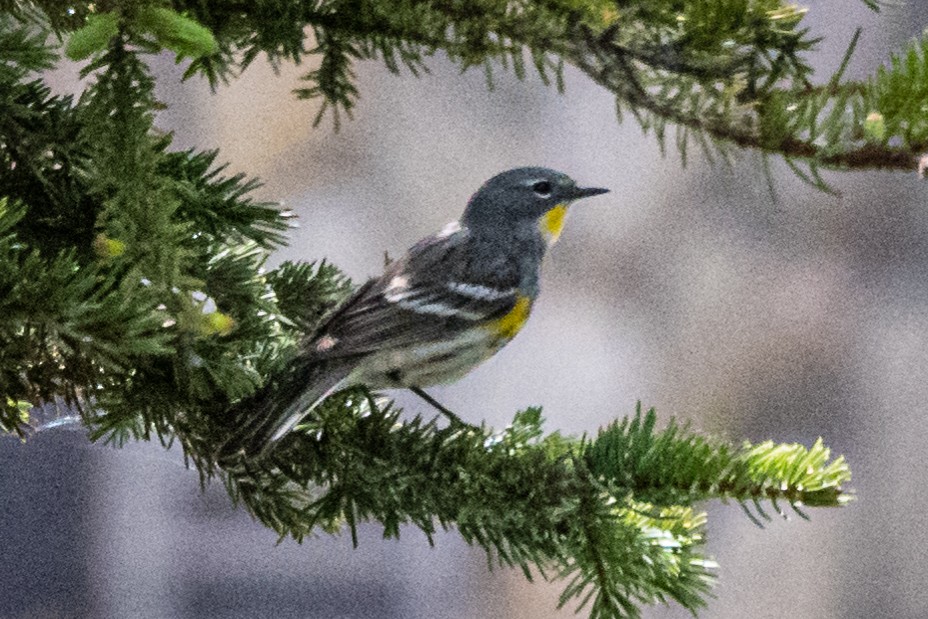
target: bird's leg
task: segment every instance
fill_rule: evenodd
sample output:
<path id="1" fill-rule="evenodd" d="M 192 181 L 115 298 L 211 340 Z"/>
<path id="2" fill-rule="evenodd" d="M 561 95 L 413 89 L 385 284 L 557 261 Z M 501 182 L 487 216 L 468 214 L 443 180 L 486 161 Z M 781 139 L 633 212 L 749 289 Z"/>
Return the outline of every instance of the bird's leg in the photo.
<path id="1" fill-rule="evenodd" d="M 412 392 L 420 397 L 449 419 L 452 424 L 464 426 L 470 426 L 453 412 L 445 407 L 421 388 L 416 386 L 410 386 L 409 388 Z"/>

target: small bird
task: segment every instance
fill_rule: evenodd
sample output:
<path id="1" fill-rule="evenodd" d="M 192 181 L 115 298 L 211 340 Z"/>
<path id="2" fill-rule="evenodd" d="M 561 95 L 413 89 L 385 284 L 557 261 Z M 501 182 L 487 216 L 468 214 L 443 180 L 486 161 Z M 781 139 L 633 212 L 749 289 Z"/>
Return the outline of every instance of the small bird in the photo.
<path id="1" fill-rule="evenodd" d="M 403 257 L 389 264 L 382 276 L 369 280 L 331 313 L 303 343 L 285 380 L 258 393 L 246 427 L 241 427 L 222 448 L 223 454 L 237 453 L 252 457 L 265 455 L 320 402 L 336 391 L 362 384 L 372 389 L 409 388 L 456 420 L 455 416 L 422 391 L 423 387 L 456 381 L 493 355 L 514 338 L 528 318 L 539 291 L 539 272 L 545 252 L 560 236 L 570 204 L 576 200 L 605 193 L 608 189 L 579 187 L 568 175 L 543 167 L 524 167 L 503 172 L 490 179 L 471 197 L 460 220 L 448 224 L 441 232 L 418 241 Z"/>

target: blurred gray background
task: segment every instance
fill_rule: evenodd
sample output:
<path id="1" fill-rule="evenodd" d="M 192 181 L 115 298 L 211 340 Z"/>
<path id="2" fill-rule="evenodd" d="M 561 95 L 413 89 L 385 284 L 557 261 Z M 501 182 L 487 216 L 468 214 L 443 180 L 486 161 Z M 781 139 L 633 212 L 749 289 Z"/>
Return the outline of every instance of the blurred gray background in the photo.
<path id="1" fill-rule="evenodd" d="M 928 436 L 928 188 L 914 173 L 826 174 L 839 196 L 826 195 L 805 186 L 778 161 L 773 164 L 777 199 L 769 192 L 756 154 L 740 153 L 732 166 L 709 162 L 693 148 L 686 169 L 672 147 L 665 158 L 633 122 L 616 123 L 612 97 L 576 71 L 566 70 L 567 94 L 498 70 L 495 90 L 488 93 L 481 71 L 463 73 L 438 56 L 425 77 L 392 76 L 376 61 L 356 65 L 362 98 L 341 132 L 311 127 L 317 104 L 295 101 L 290 93 L 304 67 L 277 75 L 259 63 L 214 96 L 201 80 L 179 84 L 180 70 L 165 56 L 154 61 L 161 98 L 171 106 L 157 118 L 159 127 L 175 132 L 175 147 L 221 148 L 220 160 L 265 182 L 259 197 L 282 201 L 299 214 L 301 226 L 274 260 L 329 258 L 358 280 L 378 273 L 384 260 L 458 216 L 470 194 L 493 173 L 519 165 L 544 165 L 564 170 L 583 183 L 613 188 L 612 193 L 577 206 L 545 268 L 544 293 L 527 326 L 512 345 L 463 381 L 433 393 L 460 415 L 502 427 L 524 406 L 544 404 L 549 429 L 586 433 L 633 410 L 635 401 L 732 439 L 812 442 L 819 436 L 851 462 L 858 501 L 844 510 L 812 511 L 812 521 L 775 522 L 760 531 L 733 505 L 710 504 L 709 550 L 720 563 L 717 596 L 700 616 L 718 618 L 928 617 L 928 494 L 923 490 Z M 516 570 L 487 570 L 485 556 L 450 533 L 438 536 L 434 549 L 416 529 L 405 530 L 401 541 L 382 541 L 378 525 L 364 526 L 357 551 L 346 536 L 283 542 L 230 503 L 221 485 L 200 490 L 196 473 L 184 469 L 179 454 L 153 443 L 117 449 L 89 443 L 80 431 L 60 429 L 42 432 L 26 443 L 0 438 L 0 617 L 222 617 L 397 618 L 572 617 L 572 608 L 554 611 L 562 583 L 529 585 Z M 864 76 L 924 26 L 925 1 L 889 7 L 878 18 L 857 1 L 810 2 L 809 27 L 827 37 L 816 60 L 820 76 L 831 75 L 857 25 L 866 28 L 849 75 Z M 76 67 L 69 64 L 47 78 L 59 92 L 77 92 Z M 689 614 L 675 605 L 646 609 L 646 618 L 683 618 Z M 410 410 L 428 412 L 419 401 L 399 392 L 398 400 Z"/>

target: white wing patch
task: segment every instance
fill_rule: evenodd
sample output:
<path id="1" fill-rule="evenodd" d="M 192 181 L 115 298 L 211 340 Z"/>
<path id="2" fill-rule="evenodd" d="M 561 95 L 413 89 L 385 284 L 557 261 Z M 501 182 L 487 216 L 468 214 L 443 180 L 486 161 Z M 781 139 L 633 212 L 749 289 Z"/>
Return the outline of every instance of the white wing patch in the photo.
<path id="1" fill-rule="evenodd" d="M 421 291 L 410 287 L 408 277 L 401 275 L 393 277 L 383 294 L 385 300 L 400 307 L 417 313 L 448 317 L 454 316 L 469 320 L 478 320 L 484 318 L 483 314 L 454 307 L 441 302 L 430 296 L 422 296 Z"/>
<path id="2" fill-rule="evenodd" d="M 407 277 L 403 275 L 398 275 L 393 277 L 384 292 L 384 298 L 390 302 L 396 302 L 410 295 L 409 286 L 409 281 Z"/>
<path id="3" fill-rule="evenodd" d="M 398 306 L 418 313 L 449 317 L 454 316 L 469 320 L 478 320 L 484 318 L 483 314 L 453 307 L 440 302 L 432 301 L 427 298 L 425 299 L 405 299 L 395 302 Z"/>
<path id="4" fill-rule="evenodd" d="M 462 227 L 459 221 L 452 221 L 445 226 L 436 236 L 439 239 L 443 239 L 447 238 L 460 231 Z"/>
<path id="5" fill-rule="evenodd" d="M 330 350 L 338 343 L 338 339 L 330 335 L 326 334 L 320 338 L 316 343 L 315 348 L 317 352 L 326 352 Z"/>
<path id="6" fill-rule="evenodd" d="M 518 291 L 514 288 L 502 290 L 478 284 L 452 281 L 447 284 L 448 289 L 457 294 L 477 300 L 488 301 L 493 301 L 514 295 Z"/>

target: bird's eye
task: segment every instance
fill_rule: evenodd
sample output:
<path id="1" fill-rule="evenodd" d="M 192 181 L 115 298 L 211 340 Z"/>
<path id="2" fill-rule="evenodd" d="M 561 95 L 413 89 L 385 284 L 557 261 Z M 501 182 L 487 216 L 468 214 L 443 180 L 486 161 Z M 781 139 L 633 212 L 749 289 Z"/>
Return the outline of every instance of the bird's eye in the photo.
<path id="1" fill-rule="evenodd" d="M 540 181 L 532 184 L 532 189 L 539 197 L 546 198 L 550 197 L 552 193 L 552 186 L 550 182 L 546 181 Z"/>

